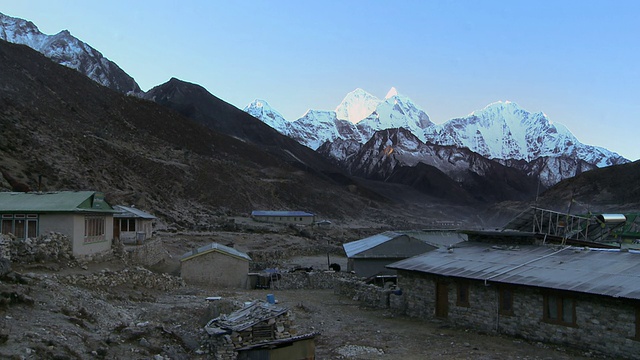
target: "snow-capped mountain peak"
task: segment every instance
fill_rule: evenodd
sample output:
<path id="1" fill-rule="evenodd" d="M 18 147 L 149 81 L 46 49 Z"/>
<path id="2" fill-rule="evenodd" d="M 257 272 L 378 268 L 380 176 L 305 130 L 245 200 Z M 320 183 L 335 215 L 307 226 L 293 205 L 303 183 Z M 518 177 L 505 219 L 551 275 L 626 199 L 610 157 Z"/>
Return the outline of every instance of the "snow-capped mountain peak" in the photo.
<path id="1" fill-rule="evenodd" d="M 29 46 L 57 63 L 74 69 L 84 74 L 93 80 L 105 86 L 122 93 L 140 95 L 142 92 L 133 78 L 127 74 L 114 63 L 105 58 L 102 54 L 87 44 L 72 36 L 68 30 L 63 30 L 54 35 L 48 35 L 41 33 L 37 27 L 32 22 L 8 16 L 0 13 L 0 39 L 13 43 Z"/>
<path id="2" fill-rule="evenodd" d="M 267 101 L 259 99 L 256 99 L 244 108 L 243 110 L 253 116 L 259 119 L 271 127 L 284 134 L 287 134 L 289 125 L 289 122 L 277 111 L 271 107 Z"/>
<path id="3" fill-rule="evenodd" d="M 379 104 L 381 100 L 360 88 L 358 88 L 347 94 L 345 97 L 335 110 L 337 117 L 336 119 L 349 121 L 354 124 L 357 123 L 371 114 Z"/>
<path id="4" fill-rule="evenodd" d="M 396 88 L 394 87 L 392 87 L 388 92 L 385 97 L 385 99 L 388 99 L 395 96 L 398 96 L 398 92 Z"/>

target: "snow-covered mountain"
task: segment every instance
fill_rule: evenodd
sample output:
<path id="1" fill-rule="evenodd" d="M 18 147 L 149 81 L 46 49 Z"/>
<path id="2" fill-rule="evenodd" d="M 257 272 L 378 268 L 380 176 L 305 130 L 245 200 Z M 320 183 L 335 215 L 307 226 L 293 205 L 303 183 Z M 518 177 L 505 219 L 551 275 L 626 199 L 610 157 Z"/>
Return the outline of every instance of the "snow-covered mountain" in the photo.
<path id="1" fill-rule="evenodd" d="M 524 171 L 528 176 L 538 177 L 544 185 L 549 186 L 582 172 L 595 168 L 630 162 L 616 153 L 600 147 L 583 144 L 563 125 L 551 122 L 543 112 L 531 113 L 512 102 L 496 102 L 465 117 L 456 118 L 439 125 L 433 124 L 425 111 L 392 88 L 383 101 L 377 99 L 360 88 L 348 94 L 335 111 L 309 110 L 303 118 L 290 122 L 280 116 L 275 128 L 311 148 L 318 149 L 323 145 L 323 153 L 355 172 L 350 161 L 368 140 L 378 131 L 386 129 L 403 128 L 410 131 L 420 142 L 468 149 L 485 157 Z M 421 162 L 428 164 L 429 160 L 421 152 L 405 152 L 404 158 L 415 157 L 408 164 Z M 268 124 L 272 120 L 255 109 L 255 105 L 251 104 L 245 110 Z"/>
<path id="2" fill-rule="evenodd" d="M 543 112 L 531 113 L 521 108 L 515 103 L 507 101 L 493 103 L 478 111 L 474 112 L 466 117 L 453 119 L 439 126 L 437 132 L 428 137 L 429 141 L 443 145 L 454 145 L 458 147 L 466 147 L 490 159 L 509 160 L 513 159 L 531 161 L 541 157 L 557 157 L 562 155 L 576 157 L 599 167 L 608 166 L 624 162 L 622 157 L 608 150 L 599 147 L 582 144 L 564 125 L 552 123 Z"/>
<path id="3" fill-rule="evenodd" d="M 106 58 L 99 52 L 87 44 L 74 37 L 66 30 L 54 35 L 43 34 L 32 22 L 8 16 L 0 13 L 0 39 L 17 44 L 26 45 L 41 53 L 55 62 L 81 72 L 93 80 L 118 92 L 137 95 L 142 93 L 138 85 L 132 77 L 127 74 L 114 63 Z"/>
<path id="4" fill-rule="evenodd" d="M 256 100 L 244 108 L 246 112 L 256 117 L 282 133 L 313 149 L 317 149 L 326 141 L 332 142 L 340 139 L 357 141 L 361 143 L 367 142 L 376 131 L 385 129 L 402 127 L 409 130 L 424 141 L 435 129 L 426 112 L 412 102 L 409 98 L 398 93 L 394 87 L 388 93 L 383 101 L 361 89 L 357 89 L 347 94 L 335 111 L 321 110 L 309 110 L 300 118 L 294 121 L 288 121 L 272 108 L 263 100 Z"/>

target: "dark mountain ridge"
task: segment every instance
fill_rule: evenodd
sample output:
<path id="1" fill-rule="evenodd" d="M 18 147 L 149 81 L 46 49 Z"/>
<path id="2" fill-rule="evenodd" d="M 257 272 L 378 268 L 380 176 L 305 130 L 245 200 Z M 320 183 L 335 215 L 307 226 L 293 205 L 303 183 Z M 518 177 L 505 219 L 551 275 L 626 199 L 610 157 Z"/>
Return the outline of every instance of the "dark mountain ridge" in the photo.
<path id="1" fill-rule="evenodd" d="M 209 227 L 213 218 L 233 214 L 246 214 L 254 209 L 291 209 L 312 211 L 321 216 L 335 219 L 369 217 L 372 221 L 388 207 L 392 207 L 386 198 L 352 184 L 346 186 L 301 165 L 294 166 L 250 143 L 217 132 L 190 120 L 172 110 L 149 101 L 120 94 L 104 87 L 73 70 L 57 64 L 28 47 L 0 41 L 0 167 L 16 181 L 44 191 L 93 189 L 105 192 L 109 201 L 118 204 L 135 205 L 151 211 L 168 222 L 174 222 L 186 227 Z M 12 186 L 2 179 L 0 188 L 12 191 Z M 345 178 L 338 173 L 335 178 Z"/>

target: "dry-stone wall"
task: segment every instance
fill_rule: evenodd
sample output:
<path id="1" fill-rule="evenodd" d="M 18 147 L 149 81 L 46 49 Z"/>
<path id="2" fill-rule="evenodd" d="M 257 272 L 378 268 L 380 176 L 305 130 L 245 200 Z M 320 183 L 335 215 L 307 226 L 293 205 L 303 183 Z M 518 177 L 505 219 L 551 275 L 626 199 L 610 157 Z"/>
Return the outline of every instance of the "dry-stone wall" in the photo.
<path id="1" fill-rule="evenodd" d="M 154 265 L 163 260 L 167 252 L 163 246 L 162 238 L 154 238 L 156 239 L 147 240 L 143 245 L 138 245 L 124 246 L 122 250 L 122 254 L 125 260 L 131 263 L 147 266 Z"/>
<path id="2" fill-rule="evenodd" d="M 12 235 L 0 235 L 0 242 L 5 243 L 0 248 L 4 248 L 3 252 L 3 256 L 8 258 L 14 262 L 23 263 L 42 262 L 68 260 L 73 259 L 71 243 L 70 239 L 65 235 L 58 233 L 51 232 L 51 233 L 41 235 L 36 238 L 17 239 Z M 7 250 L 6 251 L 8 242 L 8 256 L 6 256 Z"/>
<path id="3" fill-rule="evenodd" d="M 141 287 L 160 290 L 173 290 L 185 286 L 184 282 L 181 278 L 165 274 L 161 274 L 155 273 L 142 267 L 135 267 L 137 268 L 126 269 L 119 271 L 103 270 L 97 273 L 89 274 L 76 274 L 64 276 L 60 276 L 60 281 L 74 285 L 80 285 L 91 288 L 102 287 L 116 287 L 125 284 L 131 286 Z"/>
<path id="4" fill-rule="evenodd" d="M 322 271 L 313 271 L 309 272 L 299 271 L 296 272 L 291 272 L 281 273 L 280 280 L 276 281 L 272 284 L 272 288 L 281 289 L 331 289 L 335 288 L 337 279 L 352 278 L 352 274 L 344 272 Z"/>
<path id="5" fill-rule="evenodd" d="M 365 306 L 377 308 L 390 308 L 390 298 L 395 290 L 383 288 L 375 285 L 365 283 L 357 279 L 349 279 L 345 278 L 336 280 L 335 292 L 339 294 L 350 298 L 361 303 Z"/>

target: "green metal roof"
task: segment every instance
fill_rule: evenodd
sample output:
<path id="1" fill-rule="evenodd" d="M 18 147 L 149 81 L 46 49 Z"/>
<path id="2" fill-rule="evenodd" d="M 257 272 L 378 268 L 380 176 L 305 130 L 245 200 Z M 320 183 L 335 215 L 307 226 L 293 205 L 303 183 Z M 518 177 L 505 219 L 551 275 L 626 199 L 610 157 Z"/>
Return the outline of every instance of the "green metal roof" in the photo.
<path id="1" fill-rule="evenodd" d="M 104 194 L 100 192 L 90 191 L 61 191 L 59 192 L 33 192 L 29 193 L 11 192 L 0 192 L 0 213 L 31 212 L 39 213 L 48 212 L 114 212 L 113 208 L 104 200 Z"/>

